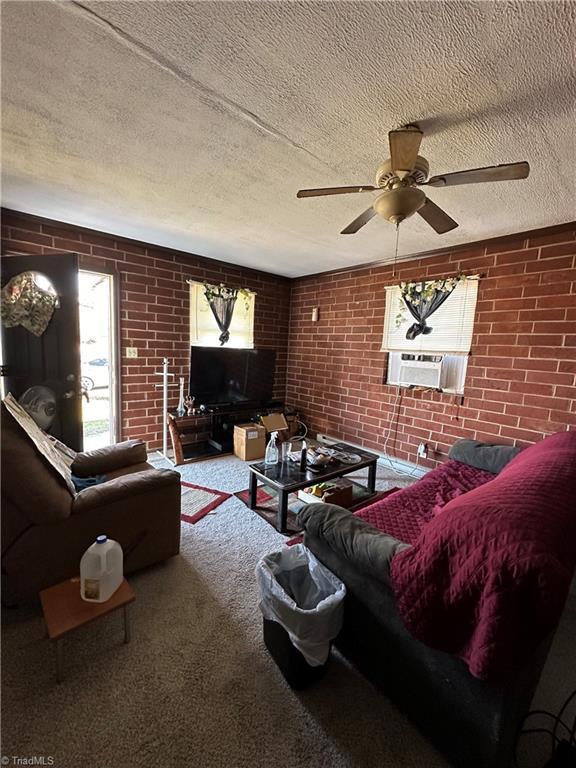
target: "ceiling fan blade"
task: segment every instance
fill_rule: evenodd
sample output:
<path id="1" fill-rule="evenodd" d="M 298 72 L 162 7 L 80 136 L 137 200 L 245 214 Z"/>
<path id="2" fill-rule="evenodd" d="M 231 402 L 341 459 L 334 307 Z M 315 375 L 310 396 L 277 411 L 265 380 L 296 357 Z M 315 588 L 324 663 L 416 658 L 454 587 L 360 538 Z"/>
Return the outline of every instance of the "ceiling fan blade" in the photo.
<path id="1" fill-rule="evenodd" d="M 523 161 L 522 162 L 472 169 L 448 174 L 432 176 L 425 184 L 437 187 L 476 183 L 524 179 L 528 177 L 530 170 L 529 162 Z"/>
<path id="2" fill-rule="evenodd" d="M 344 229 L 342 230 L 340 234 L 353 234 L 355 233 L 366 224 L 375 216 L 376 212 L 373 207 L 370 207 L 360 215 Z"/>
<path id="3" fill-rule="evenodd" d="M 299 190 L 297 193 L 297 198 L 301 198 L 319 196 L 344 194 L 370 191 L 374 191 L 378 188 L 370 185 L 365 185 L 361 186 L 350 186 L 327 188 L 307 189 Z"/>
<path id="4" fill-rule="evenodd" d="M 427 197 L 426 202 L 417 212 L 438 234 L 442 234 L 452 230 L 458 227 L 458 223 L 454 220 L 438 206 Z"/>
<path id="5" fill-rule="evenodd" d="M 389 141 L 392 170 L 402 177 L 414 170 L 416 163 L 423 134 L 417 127 L 407 127 L 403 129 L 390 131 L 388 135 Z"/>

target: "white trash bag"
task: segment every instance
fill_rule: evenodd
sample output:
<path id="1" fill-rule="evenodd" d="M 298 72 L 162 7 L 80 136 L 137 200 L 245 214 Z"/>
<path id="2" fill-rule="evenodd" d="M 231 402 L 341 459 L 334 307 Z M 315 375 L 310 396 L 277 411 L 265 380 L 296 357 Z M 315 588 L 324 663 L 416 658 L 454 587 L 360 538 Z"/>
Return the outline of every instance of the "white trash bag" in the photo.
<path id="1" fill-rule="evenodd" d="M 304 545 L 298 544 L 270 554 L 261 559 L 255 569 L 261 597 L 259 605 L 265 619 L 279 622 L 288 633 L 292 643 L 302 654 L 310 666 L 322 666 L 327 660 L 330 649 L 330 642 L 337 636 L 342 626 L 346 587 L 334 574 L 318 561 Z"/>

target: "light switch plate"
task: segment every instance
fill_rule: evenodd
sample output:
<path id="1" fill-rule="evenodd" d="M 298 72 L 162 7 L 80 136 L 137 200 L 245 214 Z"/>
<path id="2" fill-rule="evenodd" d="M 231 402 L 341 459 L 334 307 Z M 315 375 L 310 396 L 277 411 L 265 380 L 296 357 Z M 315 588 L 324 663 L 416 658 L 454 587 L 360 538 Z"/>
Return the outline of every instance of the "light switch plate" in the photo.
<path id="1" fill-rule="evenodd" d="M 138 356 L 138 348 L 134 347 L 127 347 L 126 350 L 126 354 L 127 358 L 137 358 Z"/>

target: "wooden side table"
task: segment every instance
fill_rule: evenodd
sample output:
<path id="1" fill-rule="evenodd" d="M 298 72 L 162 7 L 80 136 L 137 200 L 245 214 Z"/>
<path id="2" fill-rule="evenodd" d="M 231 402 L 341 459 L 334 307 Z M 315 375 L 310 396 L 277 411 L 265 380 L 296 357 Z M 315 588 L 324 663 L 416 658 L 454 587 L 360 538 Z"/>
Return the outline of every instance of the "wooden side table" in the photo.
<path id="1" fill-rule="evenodd" d="M 61 682 L 63 678 L 63 637 L 73 631 L 121 608 L 123 609 L 124 636 L 124 643 L 130 642 L 130 632 L 127 609 L 129 604 L 135 600 L 135 594 L 132 588 L 125 579 L 117 590 L 108 601 L 101 603 L 91 603 L 82 599 L 80 593 L 80 579 L 76 577 L 41 591 L 40 595 L 48 636 L 56 645 L 56 659 L 57 681 Z"/>

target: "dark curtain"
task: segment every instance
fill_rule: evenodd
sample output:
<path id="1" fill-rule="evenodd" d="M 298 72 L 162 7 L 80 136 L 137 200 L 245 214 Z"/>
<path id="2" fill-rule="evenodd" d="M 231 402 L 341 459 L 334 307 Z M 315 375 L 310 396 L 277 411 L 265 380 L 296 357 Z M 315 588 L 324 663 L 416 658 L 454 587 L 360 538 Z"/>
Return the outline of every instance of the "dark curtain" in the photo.
<path id="1" fill-rule="evenodd" d="M 219 339 L 221 346 L 228 342 L 230 337 L 229 329 L 231 322 L 237 297 L 237 292 L 226 298 L 215 296 L 207 299 L 219 329 L 221 332 Z"/>
<path id="2" fill-rule="evenodd" d="M 450 295 L 456 286 L 450 287 L 444 287 L 435 289 L 432 295 L 428 297 L 424 297 L 425 282 L 422 282 L 422 293 L 416 294 L 418 301 L 414 303 L 407 297 L 407 289 L 402 289 L 402 297 L 406 306 L 416 322 L 412 324 L 406 333 L 406 338 L 413 341 L 418 335 L 422 334 L 426 335 L 431 333 L 433 329 L 427 325 L 426 321 L 446 300 Z"/>

